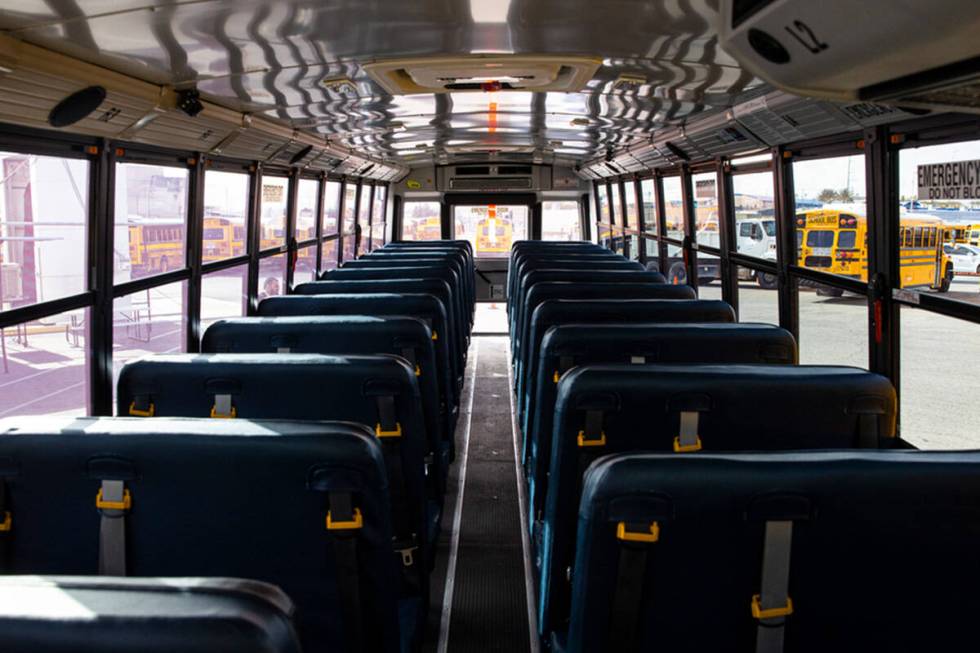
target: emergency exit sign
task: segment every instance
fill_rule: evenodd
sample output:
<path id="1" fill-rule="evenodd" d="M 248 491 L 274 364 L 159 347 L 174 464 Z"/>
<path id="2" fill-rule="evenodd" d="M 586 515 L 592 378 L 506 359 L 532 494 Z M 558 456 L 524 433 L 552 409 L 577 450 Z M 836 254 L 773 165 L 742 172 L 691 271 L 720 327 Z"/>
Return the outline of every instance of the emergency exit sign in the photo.
<path id="1" fill-rule="evenodd" d="M 980 160 L 964 161 L 919 165 L 917 170 L 918 174 L 918 200 L 969 200 L 980 199 Z"/>

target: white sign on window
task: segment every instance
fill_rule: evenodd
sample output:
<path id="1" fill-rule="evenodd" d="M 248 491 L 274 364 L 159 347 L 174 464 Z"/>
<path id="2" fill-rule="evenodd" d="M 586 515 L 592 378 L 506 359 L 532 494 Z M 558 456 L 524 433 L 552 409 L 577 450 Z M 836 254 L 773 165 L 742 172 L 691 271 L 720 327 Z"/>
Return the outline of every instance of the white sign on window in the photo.
<path id="1" fill-rule="evenodd" d="M 980 160 L 964 161 L 919 165 L 917 170 L 918 174 L 918 200 L 967 200 L 980 199 Z"/>

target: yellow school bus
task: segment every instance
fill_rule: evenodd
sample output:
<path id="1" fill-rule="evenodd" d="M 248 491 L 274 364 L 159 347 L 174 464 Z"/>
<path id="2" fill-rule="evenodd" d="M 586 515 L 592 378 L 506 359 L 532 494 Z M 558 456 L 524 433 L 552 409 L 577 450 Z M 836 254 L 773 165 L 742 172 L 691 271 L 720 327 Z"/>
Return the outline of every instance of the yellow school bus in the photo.
<path id="1" fill-rule="evenodd" d="M 798 263 L 801 267 L 866 280 L 868 271 L 867 224 L 865 216 L 839 209 L 816 209 L 796 214 Z M 948 291 L 953 275 L 952 264 L 943 252 L 944 228 L 942 221 L 935 217 L 906 215 L 900 218 L 900 248 L 901 284 L 902 288 L 927 287 L 943 292 Z"/>
<path id="2" fill-rule="evenodd" d="M 128 227 L 130 261 L 133 271 L 143 276 L 152 273 L 161 273 L 184 267 L 184 242 L 185 226 L 183 222 L 142 221 L 138 218 L 131 218 Z"/>
<path id="3" fill-rule="evenodd" d="M 244 224 L 236 224 L 227 218 L 215 217 L 205 217 L 203 227 L 203 261 L 206 262 L 225 259 L 240 256 L 246 254 L 246 230 Z"/>
<path id="4" fill-rule="evenodd" d="M 422 220 L 416 219 L 412 221 L 413 229 L 412 234 L 405 234 L 405 240 L 421 241 L 422 240 L 438 240 L 442 238 L 441 223 L 441 216 L 435 216 L 426 218 Z"/>
<path id="5" fill-rule="evenodd" d="M 488 254 L 509 253 L 513 238 L 512 227 L 510 219 L 497 216 L 496 205 L 489 205 L 486 217 L 480 219 L 477 224 L 477 235 L 476 254 Z"/>

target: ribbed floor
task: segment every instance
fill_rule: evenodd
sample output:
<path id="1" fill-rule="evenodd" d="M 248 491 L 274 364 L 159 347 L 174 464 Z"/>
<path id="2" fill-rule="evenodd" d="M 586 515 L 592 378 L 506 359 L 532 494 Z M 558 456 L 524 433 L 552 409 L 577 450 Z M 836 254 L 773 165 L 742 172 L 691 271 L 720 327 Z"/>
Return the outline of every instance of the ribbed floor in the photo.
<path id="1" fill-rule="evenodd" d="M 453 529 L 457 499 L 455 492 L 447 498 L 444 522 L 444 537 L 433 582 L 433 620 L 444 619 L 439 626 L 432 622 L 426 649 L 468 653 L 524 653 L 532 650 L 531 645 L 520 503 L 518 492 L 508 370 L 507 337 L 475 337 L 472 344 L 461 418 L 457 428 L 459 453 L 465 451 L 465 472 L 463 456 L 458 457 L 450 487 L 458 489 L 458 474 L 464 474 L 463 501 L 458 520 L 458 543 L 453 556 Z M 451 596 L 440 591 L 447 573 L 451 576 Z M 471 419 L 466 442 L 470 392 L 473 397 Z"/>

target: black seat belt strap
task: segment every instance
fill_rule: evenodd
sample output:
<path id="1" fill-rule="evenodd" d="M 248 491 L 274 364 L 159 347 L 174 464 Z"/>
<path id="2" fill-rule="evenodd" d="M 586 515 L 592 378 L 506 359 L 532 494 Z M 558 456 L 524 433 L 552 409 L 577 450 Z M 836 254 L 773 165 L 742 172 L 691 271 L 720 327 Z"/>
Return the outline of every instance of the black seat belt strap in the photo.
<path id="1" fill-rule="evenodd" d="M 589 466 L 602 451 L 606 444 L 606 435 L 603 429 L 604 412 L 599 410 L 586 410 L 585 428 L 577 434 L 578 458 L 578 466 L 577 483 L 579 490 L 585 473 Z"/>
<path id="2" fill-rule="evenodd" d="M 341 605 L 345 619 L 348 653 L 354 653 L 362 650 L 363 620 L 360 591 L 360 578 L 357 554 L 357 542 L 358 532 L 363 526 L 363 517 L 359 508 L 352 506 L 351 495 L 345 492 L 330 492 L 328 496 L 330 505 L 326 517 L 326 529 L 333 537 L 334 556 L 336 563 Z"/>
<path id="3" fill-rule="evenodd" d="M 558 368 L 554 373 L 553 378 L 554 383 L 558 383 L 563 374 L 574 366 L 574 358 L 571 356 L 560 356 Z"/>
<path id="4" fill-rule="evenodd" d="M 619 543 L 619 558 L 616 582 L 611 609 L 608 650 L 629 653 L 639 649 L 638 627 L 644 591 L 649 592 L 649 587 L 645 587 L 646 568 L 651 545 L 659 540 L 660 529 L 657 521 L 644 523 L 618 522 L 616 529 L 616 536 Z"/>
<path id="5" fill-rule="evenodd" d="M 395 395 L 377 395 L 376 399 L 379 417 L 374 431 L 381 442 L 391 493 L 392 522 L 394 533 L 393 548 L 400 556 L 403 567 L 414 570 L 407 578 L 412 585 L 420 584 L 418 567 L 415 563 L 414 553 L 418 548 L 418 534 L 412 530 L 412 513 L 408 505 L 409 494 L 405 479 L 404 470 L 402 439 L 402 427 L 396 416 Z"/>
<path id="6" fill-rule="evenodd" d="M 878 415 L 871 413 L 863 413 L 859 415 L 858 432 L 858 447 L 864 449 L 878 449 L 880 444 L 879 440 Z"/>
<path id="7" fill-rule="evenodd" d="M 415 372 L 416 377 L 421 376 L 421 370 L 417 360 L 415 348 L 410 347 L 406 348 L 401 348 L 401 356 L 406 359 Z"/>
<path id="8" fill-rule="evenodd" d="M 0 572 L 9 569 L 10 540 L 12 535 L 13 523 L 12 512 L 8 503 L 6 482 L 4 478 L 0 476 Z"/>

